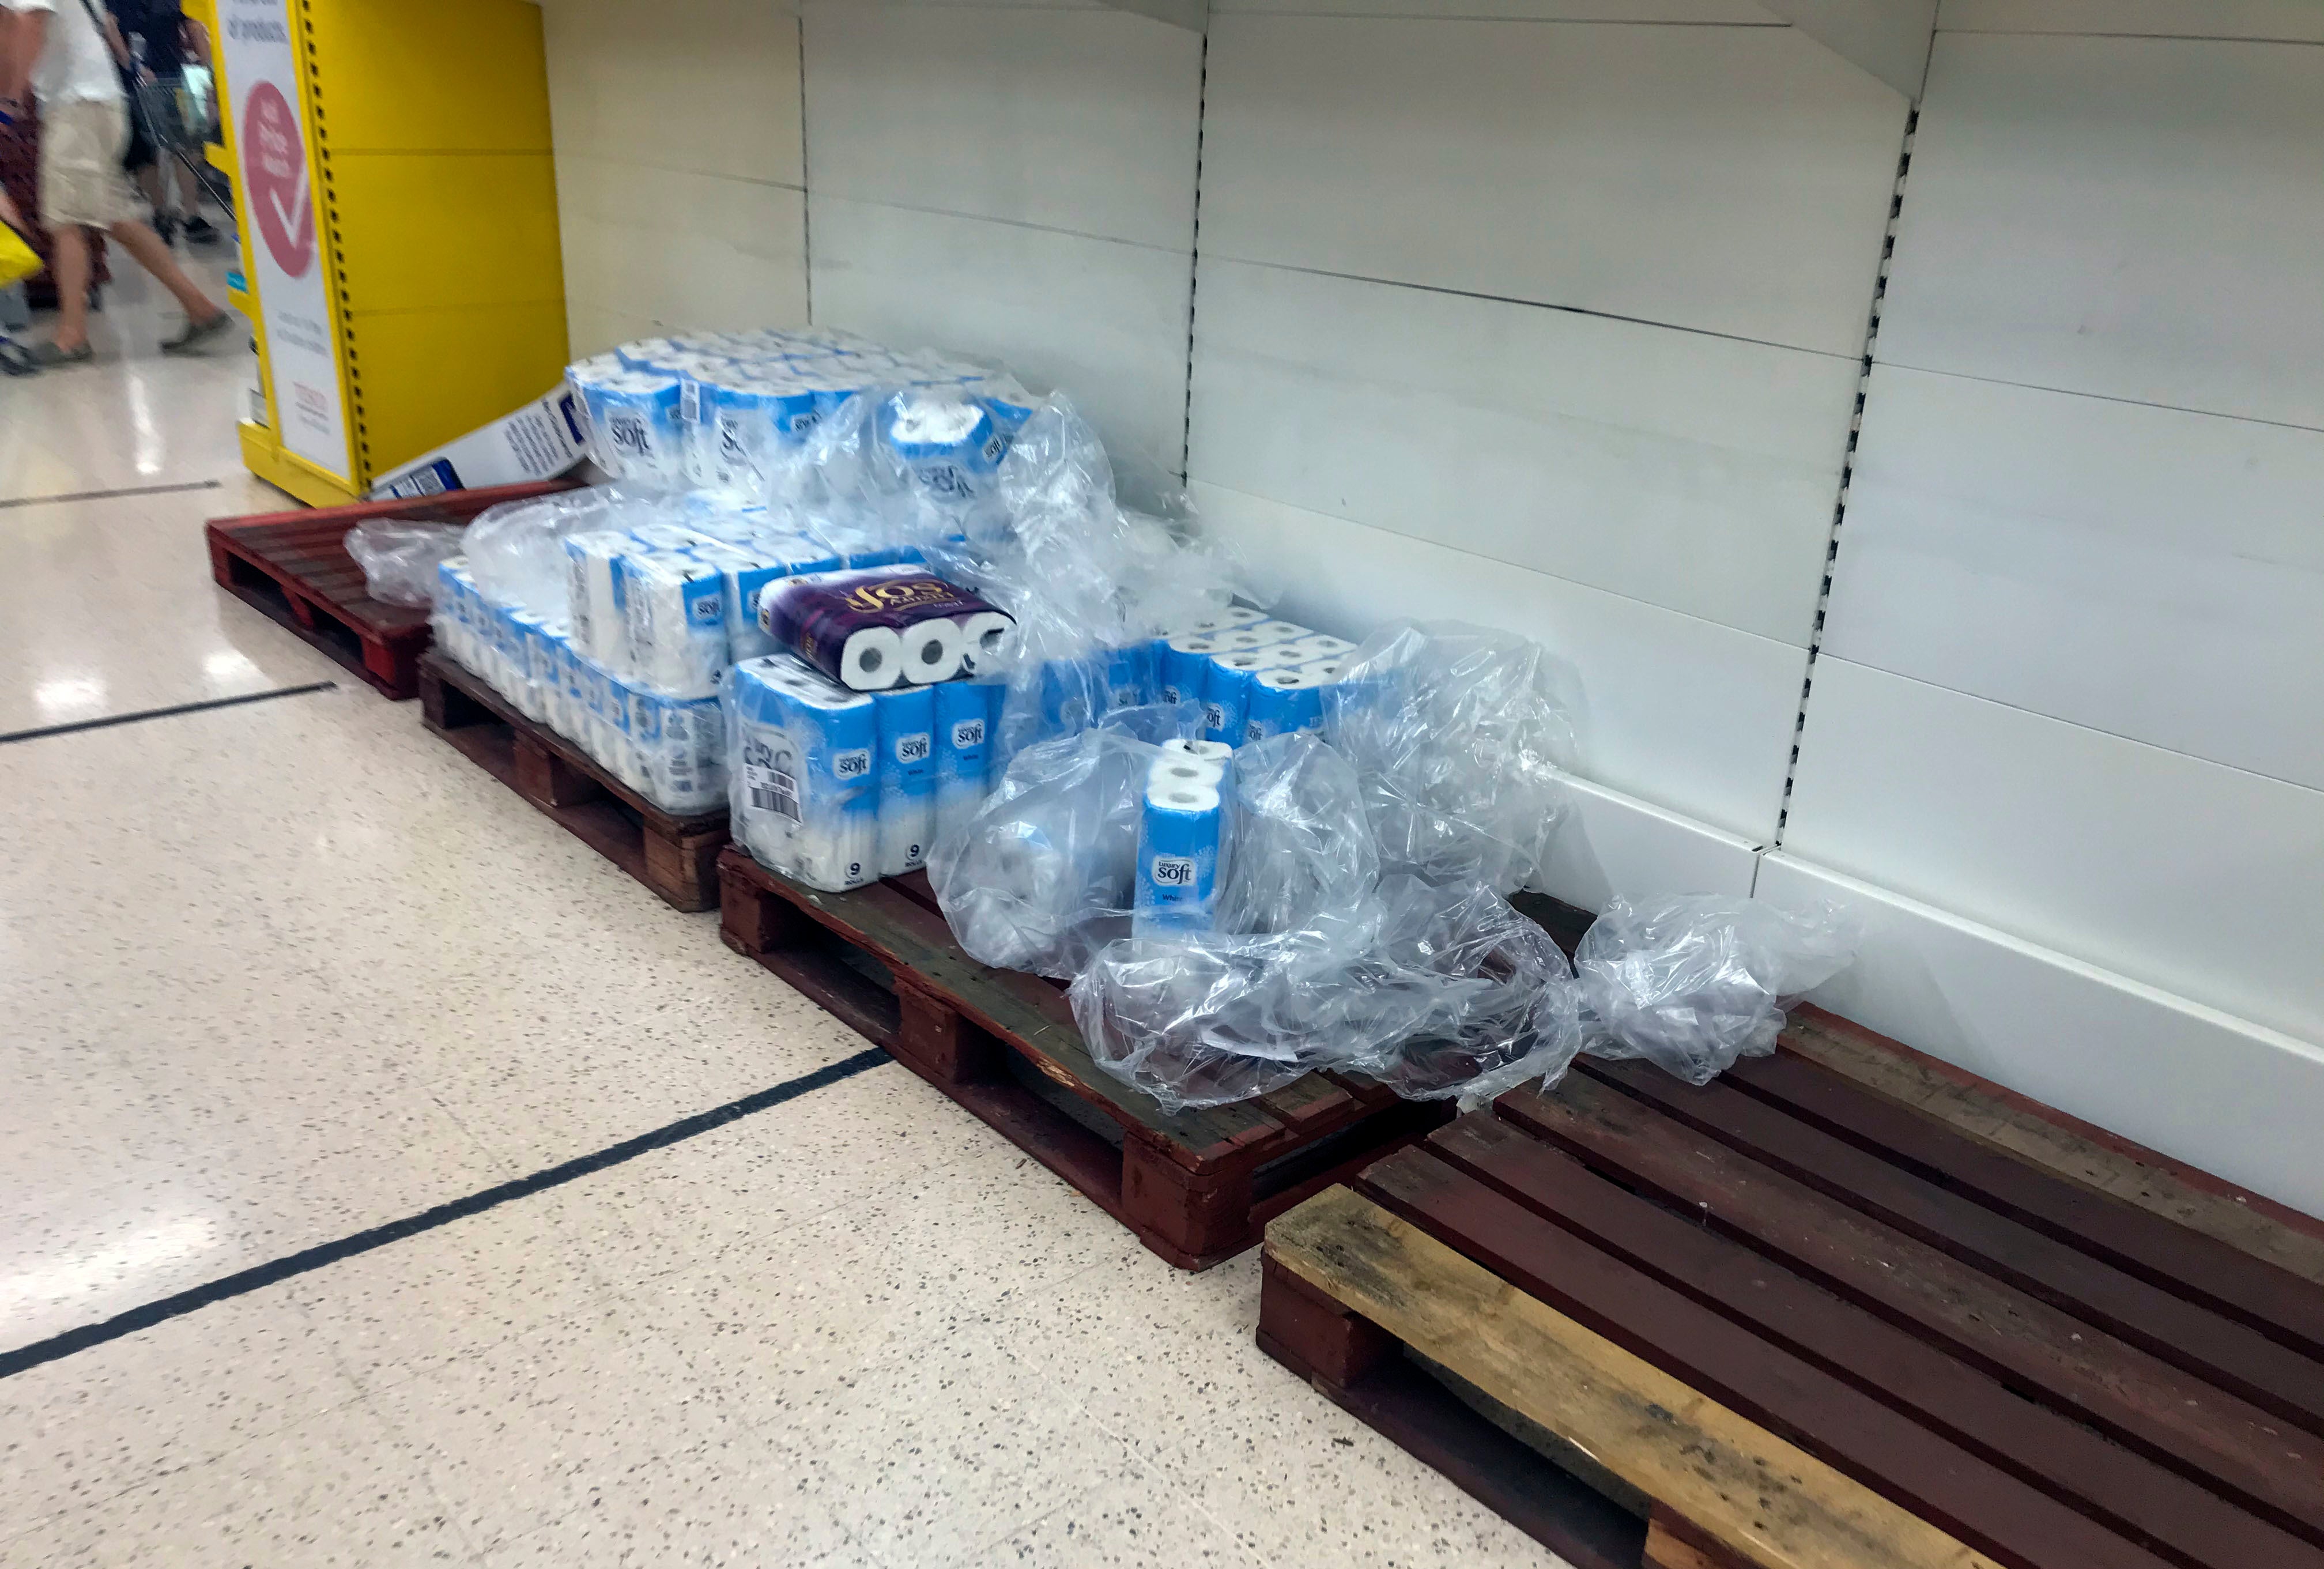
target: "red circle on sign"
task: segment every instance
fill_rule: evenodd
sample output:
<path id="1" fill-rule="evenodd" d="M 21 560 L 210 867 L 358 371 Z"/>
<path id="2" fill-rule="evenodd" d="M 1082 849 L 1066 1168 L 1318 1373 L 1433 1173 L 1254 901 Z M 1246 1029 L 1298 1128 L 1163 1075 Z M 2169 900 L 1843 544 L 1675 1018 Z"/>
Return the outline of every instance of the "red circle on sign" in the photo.
<path id="1" fill-rule="evenodd" d="M 314 259 L 314 223 L 303 145 L 296 118 L 282 93 L 271 82 L 260 82 L 249 93 L 238 131 L 242 143 L 249 203 L 268 251 L 284 273 L 295 279 L 305 274 Z"/>

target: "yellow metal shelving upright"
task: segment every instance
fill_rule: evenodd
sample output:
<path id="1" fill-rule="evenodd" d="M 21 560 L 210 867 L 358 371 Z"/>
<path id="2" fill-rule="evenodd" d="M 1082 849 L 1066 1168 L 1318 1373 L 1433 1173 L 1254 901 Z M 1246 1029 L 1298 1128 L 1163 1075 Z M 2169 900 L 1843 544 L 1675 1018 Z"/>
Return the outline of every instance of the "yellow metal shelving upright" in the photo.
<path id="1" fill-rule="evenodd" d="M 242 449 L 250 470 L 318 506 L 360 498 L 376 477 L 538 397 L 556 383 L 567 356 L 562 274 L 540 8 L 524 0 L 195 0 L 185 10 L 208 28 L 215 46 L 224 142 L 212 157 L 235 178 L 244 290 L 235 300 L 256 328 L 266 418 L 242 423 Z"/>

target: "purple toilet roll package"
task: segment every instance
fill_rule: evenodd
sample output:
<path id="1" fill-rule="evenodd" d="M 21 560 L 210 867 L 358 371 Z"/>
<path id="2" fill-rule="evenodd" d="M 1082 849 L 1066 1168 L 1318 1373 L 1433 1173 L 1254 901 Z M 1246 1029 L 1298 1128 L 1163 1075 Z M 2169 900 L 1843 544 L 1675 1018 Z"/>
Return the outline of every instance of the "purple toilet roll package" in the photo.
<path id="1" fill-rule="evenodd" d="M 761 626 L 770 639 L 851 690 L 873 691 L 898 685 L 926 685 L 991 668 L 1007 649 L 1016 627 L 1013 619 L 977 595 L 942 579 L 923 565 L 899 564 L 875 568 L 803 575 L 776 581 L 761 595 Z"/>

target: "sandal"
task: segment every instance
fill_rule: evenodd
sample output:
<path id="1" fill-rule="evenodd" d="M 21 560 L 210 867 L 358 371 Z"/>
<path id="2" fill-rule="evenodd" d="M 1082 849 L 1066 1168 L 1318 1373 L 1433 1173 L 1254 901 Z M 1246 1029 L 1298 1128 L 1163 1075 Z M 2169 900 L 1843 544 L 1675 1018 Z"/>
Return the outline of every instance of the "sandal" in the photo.
<path id="1" fill-rule="evenodd" d="M 164 355 L 187 355 L 196 353 L 210 339 L 229 329 L 235 320 L 235 314 L 229 309 L 222 308 L 207 321 L 197 323 L 189 319 L 178 335 L 162 342 L 160 348 Z"/>
<path id="2" fill-rule="evenodd" d="M 48 368 L 90 362 L 94 356 L 93 346 L 86 342 L 70 350 L 60 349 L 52 341 L 37 344 L 31 351 L 31 357 L 36 367 Z"/>

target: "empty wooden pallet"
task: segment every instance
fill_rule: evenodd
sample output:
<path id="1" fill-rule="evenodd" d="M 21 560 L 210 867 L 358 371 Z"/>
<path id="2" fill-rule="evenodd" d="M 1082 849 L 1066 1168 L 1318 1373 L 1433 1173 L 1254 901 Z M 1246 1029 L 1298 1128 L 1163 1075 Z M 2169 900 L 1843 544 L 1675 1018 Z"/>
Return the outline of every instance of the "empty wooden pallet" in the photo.
<path id="1" fill-rule="evenodd" d="M 447 493 L 423 501 L 386 502 L 211 520 L 205 527 L 215 579 L 220 586 L 355 673 L 391 699 L 403 700 L 419 695 L 419 660 L 433 641 L 427 609 L 385 604 L 369 596 L 363 570 L 345 549 L 344 536 L 358 523 L 374 518 L 464 523 L 492 506 L 569 488 L 572 482 L 557 481 Z"/>
<path id="2" fill-rule="evenodd" d="M 1260 1345 L 1583 1568 L 2003 1564 L 2014 1569 L 2324 1569 L 2324 1275 L 2317 1239 L 2235 1194 L 1969 1087 L 1821 1018 L 1794 1031 L 1788 1048 L 1697 1090 L 1641 1064 L 1582 1063 L 1552 1095 L 1520 1090 L 1376 1164 L 1269 1227 Z"/>

